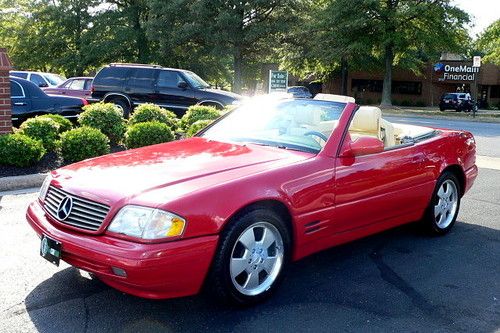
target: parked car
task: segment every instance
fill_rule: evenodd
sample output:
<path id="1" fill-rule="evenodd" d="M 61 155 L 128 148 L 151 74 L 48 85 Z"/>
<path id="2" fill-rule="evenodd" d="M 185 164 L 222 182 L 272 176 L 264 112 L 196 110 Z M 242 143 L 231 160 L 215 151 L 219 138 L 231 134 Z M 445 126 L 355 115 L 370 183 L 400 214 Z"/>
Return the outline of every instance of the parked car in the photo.
<path id="1" fill-rule="evenodd" d="M 154 65 L 126 64 L 112 64 L 101 69 L 94 78 L 92 89 L 91 101 L 102 101 L 114 103 L 121 108 L 127 117 L 135 106 L 145 103 L 154 103 L 182 115 L 189 106 L 196 104 L 212 106 L 221 109 L 225 106 L 238 102 L 242 96 L 227 91 L 212 89 L 206 82 L 193 72 L 185 70 L 168 68 Z"/>
<path id="2" fill-rule="evenodd" d="M 474 138 L 469 132 L 390 123 L 381 117 L 381 110 L 375 107 L 359 107 L 346 96 L 336 101 L 333 96 L 331 100 L 286 98 L 253 100 L 224 115 L 193 138 L 117 153 L 84 161 L 53 171 L 44 182 L 38 198 L 27 209 L 27 221 L 41 238 L 41 256 L 57 265 L 61 260 L 93 274 L 105 283 L 121 291 L 141 297 L 159 299 L 197 294 L 204 285 L 220 299 L 238 304 L 252 304 L 262 300 L 275 291 L 289 263 L 321 250 L 413 221 L 421 220 L 420 225 L 435 235 L 444 235 L 453 227 L 459 210 L 461 197 L 470 189 L 477 175 Z"/>
<path id="3" fill-rule="evenodd" d="M 40 87 L 55 87 L 59 85 L 65 81 L 64 77 L 57 74 L 41 72 L 23 71 L 11 71 L 8 73 L 12 76 L 17 77 L 28 80 Z"/>
<path id="4" fill-rule="evenodd" d="M 56 87 L 46 88 L 42 89 L 48 94 L 55 95 L 63 95 L 82 98 L 88 99 L 91 95 L 91 87 L 93 79 L 92 77 L 74 77 L 68 79 L 61 84 Z"/>
<path id="5" fill-rule="evenodd" d="M 467 112 L 472 111 L 475 106 L 475 104 L 469 93 L 446 93 L 441 97 L 439 105 L 440 110 L 443 111 L 448 109 L 452 109 L 458 112 L 462 111 Z"/>
<path id="6" fill-rule="evenodd" d="M 11 98 L 12 112 L 12 120 L 16 126 L 28 118 L 43 114 L 59 114 L 67 118 L 74 118 L 82 111 L 82 107 L 88 103 L 85 99 L 73 97 L 47 95 L 43 90 L 30 81 L 15 77 L 10 77 Z"/>
<path id="7" fill-rule="evenodd" d="M 310 98 L 313 96 L 312 95 L 308 88 L 304 86 L 292 86 L 287 89 L 287 92 L 293 95 L 294 97 L 299 98 Z"/>

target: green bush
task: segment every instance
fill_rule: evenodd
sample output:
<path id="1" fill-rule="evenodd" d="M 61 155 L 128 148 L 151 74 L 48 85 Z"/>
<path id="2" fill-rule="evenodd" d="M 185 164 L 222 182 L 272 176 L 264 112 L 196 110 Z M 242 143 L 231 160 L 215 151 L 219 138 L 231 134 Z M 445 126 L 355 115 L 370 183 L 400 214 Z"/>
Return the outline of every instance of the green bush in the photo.
<path id="1" fill-rule="evenodd" d="M 160 107 L 157 105 L 149 103 L 145 103 L 147 104 L 142 104 L 135 108 L 134 112 L 129 121 L 129 125 L 134 125 L 138 123 L 149 122 L 154 122 L 154 121 L 166 124 L 173 130 L 177 129 L 178 123 L 178 119 L 175 113 L 172 112 Z"/>
<path id="2" fill-rule="evenodd" d="M 213 122 L 213 120 L 199 120 L 190 126 L 186 133 L 187 137 L 191 137 L 193 136 L 201 130 Z"/>
<path id="3" fill-rule="evenodd" d="M 59 136 L 59 125 L 53 120 L 48 118 L 38 117 L 34 117 L 36 118 L 31 118 L 23 122 L 21 125 L 18 133 L 25 135 L 32 138 L 36 140 L 40 140 L 47 151 L 53 151 L 56 146 L 56 142 Z"/>
<path id="4" fill-rule="evenodd" d="M 145 122 L 134 125 L 129 127 L 125 136 L 125 144 L 127 148 L 137 148 L 145 146 L 167 142 L 172 141 L 174 137 L 172 132 L 168 125 L 158 122 Z"/>
<path id="5" fill-rule="evenodd" d="M 401 106 L 406 106 L 404 107 L 412 106 L 412 102 L 408 100 L 404 100 L 401 102 Z"/>
<path id="6" fill-rule="evenodd" d="M 200 120 L 213 120 L 217 119 L 220 115 L 219 111 L 213 107 L 205 106 L 194 105 L 194 106 L 189 107 L 187 111 L 181 119 L 181 128 L 184 130 L 188 130 L 191 125 Z"/>
<path id="7" fill-rule="evenodd" d="M 79 124 L 97 129 L 107 136 L 112 144 L 117 144 L 121 141 L 126 130 L 126 121 L 123 119 L 121 111 L 112 103 L 93 103 L 95 104 L 90 104 L 83 107 L 84 112 L 81 113 L 78 119 Z"/>
<path id="8" fill-rule="evenodd" d="M 39 162 L 46 152 L 45 148 L 43 146 L 42 142 L 21 134 L 9 134 L 0 136 L 0 165 L 7 165 L 21 167 L 25 167 L 33 165 Z"/>
<path id="9" fill-rule="evenodd" d="M 423 100 L 418 100 L 417 102 L 416 100 L 415 106 L 420 107 L 424 107 L 426 106 L 425 102 L 421 101 Z"/>
<path id="10" fill-rule="evenodd" d="M 60 153 L 65 161 L 74 162 L 106 154 L 110 152 L 109 140 L 107 136 L 97 129 L 85 126 L 71 130 L 61 134 L 60 147 Z"/>
<path id="11" fill-rule="evenodd" d="M 73 123 L 72 125 L 71 121 L 60 115 L 54 114 L 44 114 L 46 115 L 39 116 L 39 118 L 44 119 L 50 119 L 54 121 L 59 125 L 59 129 L 58 133 L 60 134 L 67 131 L 72 129 L 73 127 Z"/>

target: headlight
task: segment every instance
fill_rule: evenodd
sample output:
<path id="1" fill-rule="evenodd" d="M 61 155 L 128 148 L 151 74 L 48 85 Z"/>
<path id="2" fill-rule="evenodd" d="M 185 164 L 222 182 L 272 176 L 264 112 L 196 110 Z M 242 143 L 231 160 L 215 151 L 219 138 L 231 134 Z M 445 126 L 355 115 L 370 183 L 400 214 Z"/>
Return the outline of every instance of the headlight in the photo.
<path id="1" fill-rule="evenodd" d="M 50 174 L 49 176 L 47 176 L 42 184 L 42 185 L 39 192 L 39 198 L 40 200 L 44 200 L 46 195 L 48 191 L 49 186 L 52 178 L 51 178 Z"/>
<path id="2" fill-rule="evenodd" d="M 158 209 L 139 206 L 133 206 L 129 205 L 122 208 L 115 217 L 108 228 L 109 231 L 147 240 L 152 240 L 180 236 L 183 232 L 185 227 L 186 221 L 182 218 L 172 213 Z"/>

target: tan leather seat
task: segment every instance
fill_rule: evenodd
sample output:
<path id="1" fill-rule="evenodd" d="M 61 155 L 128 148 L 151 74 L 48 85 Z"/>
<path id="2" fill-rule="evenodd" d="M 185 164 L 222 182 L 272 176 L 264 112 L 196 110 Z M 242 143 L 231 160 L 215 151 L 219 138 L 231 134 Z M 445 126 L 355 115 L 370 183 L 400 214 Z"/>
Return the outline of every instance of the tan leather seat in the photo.
<path id="1" fill-rule="evenodd" d="M 379 138 L 381 137 L 380 133 L 381 111 L 379 108 L 375 107 L 364 106 L 359 108 L 355 114 L 348 131 L 352 134 L 355 134 L 373 136 Z"/>
<path id="2" fill-rule="evenodd" d="M 396 135 L 394 126 L 389 122 L 386 120 L 382 118 L 381 121 L 381 130 L 382 138 L 381 138 L 384 142 L 384 146 L 386 147 L 390 147 L 396 145 Z"/>

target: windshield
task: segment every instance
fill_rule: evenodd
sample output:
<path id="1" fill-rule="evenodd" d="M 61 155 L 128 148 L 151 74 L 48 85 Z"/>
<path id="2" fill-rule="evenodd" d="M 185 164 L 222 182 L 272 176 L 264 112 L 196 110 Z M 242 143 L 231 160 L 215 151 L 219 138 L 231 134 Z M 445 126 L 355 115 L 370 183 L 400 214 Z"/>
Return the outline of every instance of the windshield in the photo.
<path id="1" fill-rule="evenodd" d="M 184 75 L 189 82 L 190 85 L 195 88 L 200 89 L 208 88 L 210 87 L 209 84 L 208 84 L 196 74 L 192 72 L 188 71 L 186 71 L 185 70 Z"/>
<path id="2" fill-rule="evenodd" d="M 346 104 L 336 102 L 313 100 L 286 99 L 277 101 L 261 100 L 253 100 L 246 103 L 225 116 L 200 135 L 215 140 L 245 142 L 315 153 L 319 152 L 326 143 L 336 125 L 341 114 Z"/>
<path id="3" fill-rule="evenodd" d="M 56 86 L 62 83 L 66 80 L 65 78 L 59 75 L 55 74 L 48 73 L 44 73 L 43 75 L 51 85 Z"/>

